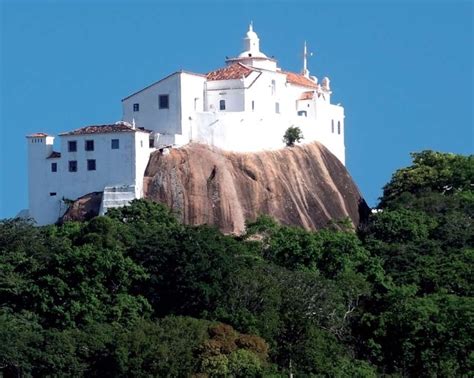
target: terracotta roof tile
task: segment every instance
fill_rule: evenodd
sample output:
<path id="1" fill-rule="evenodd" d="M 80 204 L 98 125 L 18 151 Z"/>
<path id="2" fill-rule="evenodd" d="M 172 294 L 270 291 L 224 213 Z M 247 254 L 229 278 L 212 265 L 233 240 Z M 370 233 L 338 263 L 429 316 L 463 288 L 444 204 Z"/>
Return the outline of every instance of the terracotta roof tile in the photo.
<path id="1" fill-rule="evenodd" d="M 302 93 L 299 99 L 302 100 L 308 100 L 313 99 L 314 95 L 314 91 L 307 91 Z"/>
<path id="2" fill-rule="evenodd" d="M 317 84 L 303 75 L 295 73 L 282 71 L 282 73 L 286 75 L 287 77 L 287 82 L 297 85 L 312 88 L 317 88 Z"/>
<path id="3" fill-rule="evenodd" d="M 207 76 L 207 80 L 211 81 L 214 80 L 226 80 L 239 79 L 243 77 L 247 77 L 250 73 L 254 71 L 252 68 L 246 66 L 241 63 L 236 63 L 228 66 L 208 73 Z"/>
<path id="4" fill-rule="evenodd" d="M 40 132 L 36 133 L 34 133 L 27 136 L 28 137 L 47 137 L 48 135 L 48 134 Z"/>
<path id="5" fill-rule="evenodd" d="M 123 122 L 114 124 L 95 125 L 83 127 L 72 131 L 59 134 L 59 135 L 64 136 L 76 135 L 91 134 L 118 133 L 125 132 L 152 132 L 140 127 L 133 128 L 130 124 Z"/>
<path id="6" fill-rule="evenodd" d="M 54 151 L 46 158 L 49 159 L 55 158 L 59 158 L 61 157 L 61 153 L 56 151 Z"/>

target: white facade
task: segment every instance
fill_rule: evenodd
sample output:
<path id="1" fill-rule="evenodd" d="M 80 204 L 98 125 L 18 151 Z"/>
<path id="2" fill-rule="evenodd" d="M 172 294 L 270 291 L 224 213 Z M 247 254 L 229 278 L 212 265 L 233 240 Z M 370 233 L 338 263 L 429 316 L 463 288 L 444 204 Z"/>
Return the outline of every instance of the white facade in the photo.
<path id="1" fill-rule="evenodd" d="M 252 152 L 266 149 L 270 150 L 284 147 L 282 137 L 288 127 L 294 126 L 300 127 L 304 135 L 303 143 L 318 141 L 324 145 L 345 164 L 344 125 L 344 110 L 342 106 L 331 104 L 331 93 L 329 79 L 324 77 L 320 85 L 314 76 L 310 76 L 306 66 L 306 45 L 303 73 L 299 74 L 282 71 L 275 60 L 268 57 L 260 51 L 260 40 L 251 25 L 244 39 L 244 51 L 235 58 L 226 59 L 227 67 L 202 75 L 182 71 L 177 72 L 122 100 L 123 120 L 129 122 L 135 122 L 140 126 L 153 131 L 156 147 L 170 145 L 181 146 L 191 142 L 205 143 L 227 150 L 243 152 Z M 167 107 L 163 107 L 159 97 L 167 97 Z"/>
<path id="2" fill-rule="evenodd" d="M 143 177 L 151 152 L 150 139 L 155 147 L 181 146 L 191 142 L 200 142 L 226 150 L 244 152 L 278 149 L 284 147 L 283 136 L 289 126 L 300 127 L 304 137 L 303 143 L 318 141 L 322 143 L 345 164 L 344 129 L 344 108 L 330 103 L 331 92 L 328 78 L 324 78 L 320 85 L 314 76 L 310 76 L 306 64 L 306 44 L 304 51 L 304 62 L 301 74 L 282 71 L 277 65 L 277 61 L 266 56 L 260 49 L 260 41 L 251 24 L 244 38 L 244 51 L 235 58 L 227 59 L 226 66 L 205 75 L 179 71 L 129 96 L 122 100 L 123 121 L 112 125 L 90 126 L 61 134 L 61 153 L 53 151 L 54 137 L 39 133 L 28 136 L 29 204 L 29 216 L 34 218 L 39 225 L 54 223 L 66 211 L 69 202 L 91 192 L 104 192 L 100 212 L 105 213 L 108 208 L 127 204 L 131 199 L 143 197 Z"/>
<path id="3" fill-rule="evenodd" d="M 103 202 L 109 200 L 102 205 L 102 211 L 106 212 L 106 208 L 122 205 L 134 198 L 141 198 L 143 194 L 143 177 L 151 150 L 149 146 L 149 132 L 135 128 L 130 125 L 122 123 L 114 125 L 90 126 L 60 135 L 61 152 L 53 152 L 54 137 L 39 133 L 28 136 L 29 172 L 29 216 L 35 219 L 38 225 L 55 223 L 67 209 L 69 202 L 91 192 L 107 192 L 108 196 L 104 195 Z M 121 195 L 109 195 L 116 192 Z"/>

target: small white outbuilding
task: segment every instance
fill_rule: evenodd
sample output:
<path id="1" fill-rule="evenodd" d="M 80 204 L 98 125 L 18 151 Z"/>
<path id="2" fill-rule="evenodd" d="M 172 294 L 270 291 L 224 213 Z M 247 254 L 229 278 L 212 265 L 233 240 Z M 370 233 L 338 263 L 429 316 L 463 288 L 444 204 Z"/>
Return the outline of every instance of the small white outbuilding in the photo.
<path id="1" fill-rule="evenodd" d="M 38 225 L 55 223 L 65 212 L 70 202 L 86 194 L 94 192 L 104 192 L 102 203 L 102 212 L 111 207 L 121 206 L 133 199 L 143 197 L 143 177 L 150 152 L 149 131 L 135 127 L 124 122 L 118 124 L 90 126 L 60 134 L 61 152 L 53 151 L 54 137 L 42 133 L 38 133 L 27 136 L 28 147 L 29 209 L 28 215 L 34 219 Z"/>

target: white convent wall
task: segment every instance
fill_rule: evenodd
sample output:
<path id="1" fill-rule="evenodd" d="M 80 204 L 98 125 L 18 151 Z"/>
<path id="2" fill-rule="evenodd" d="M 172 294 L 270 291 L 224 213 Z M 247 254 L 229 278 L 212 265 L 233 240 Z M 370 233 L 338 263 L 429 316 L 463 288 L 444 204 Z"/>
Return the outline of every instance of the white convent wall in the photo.
<path id="1" fill-rule="evenodd" d="M 131 124 L 134 122 L 141 127 L 145 127 L 155 132 L 174 135 L 182 133 L 181 126 L 181 110 L 180 75 L 177 73 L 169 76 L 158 82 L 127 98 L 122 100 L 123 120 Z M 159 109 L 159 95 L 168 95 L 168 108 Z M 134 103 L 139 105 L 139 111 L 134 111 Z"/>
<path id="2" fill-rule="evenodd" d="M 58 189 L 51 171 L 49 162 L 56 161 L 58 159 L 47 159 L 53 150 L 54 137 L 34 137 L 27 137 L 28 151 L 28 195 L 29 203 L 28 208 L 29 216 L 35 219 L 39 225 L 53 223 L 48 221 L 59 216 L 59 207 L 55 197 L 51 197 L 49 193 L 53 193 Z"/>
<path id="3" fill-rule="evenodd" d="M 123 120 L 132 124 L 134 122 L 139 126 L 150 130 L 157 134 L 155 137 L 155 146 L 159 147 L 164 145 L 181 144 L 185 144 L 189 139 L 189 117 L 191 113 L 204 110 L 204 87 L 205 77 L 200 75 L 183 72 L 177 72 L 162 80 L 126 98 L 122 102 Z M 168 95 L 168 109 L 160 109 L 159 104 L 159 95 Z M 134 104 L 138 104 L 139 110 L 134 112 Z"/>
<path id="4" fill-rule="evenodd" d="M 47 153 L 40 153 L 36 145 L 32 146 L 30 138 L 28 138 L 29 147 L 29 213 L 39 225 L 55 223 L 67 208 L 67 204 L 62 199 L 73 200 L 92 192 L 102 192 L 106 186 L 133 186 L 135 198 L 141 198 L 143 194 L 143 177 L 151 150 L 149 146 L 149 134 L 144 131 L 114 133 L 61 136 L 61 158 L 47 159 L 52 150 L 53 137 L 49 137 L 50 147 Z M 85 140 L 94 140 L 94 151 L 85 151 Z M 77 141 L 77 152 L 68 152 L 68 141 Z M 88 159 L 96 161 L 96 170 L 87 170 L 87 163 Z M 69 172 L 69 161 L 77 161 L 77 172 Z M 111 149 L 111 139 L 119 139 L 119 149 Z M 51 166 L 53 162 L 57 164 L 57 172 L 52 172 Z"/>
<path id="5" fill-rule="evenodd" d="M 328 104 L 325 112 L 321 111 L 320 117 L 316 120 L 305 117 L 286 117 L 278 114 L 262 116 L 258 113 L 230 112 L 204 112 L 195 114 L 192 124 L 192 141 L 212 145 L 225 150 L 240 152 L 254 152 L 264 150 L 272 150 L 284 147 L 283 136 L 288 127 L 295 126 L 300 128 L 304 137 L 303 143 L 317 141 L 325 145 L 345 165 L 344 129 L 343 124 L 344 115 L 342 107 Z M 341 131 L 339 135 L 337 125 L 332 133 L 332 119 L 338 119 L 341 123 Z"/>

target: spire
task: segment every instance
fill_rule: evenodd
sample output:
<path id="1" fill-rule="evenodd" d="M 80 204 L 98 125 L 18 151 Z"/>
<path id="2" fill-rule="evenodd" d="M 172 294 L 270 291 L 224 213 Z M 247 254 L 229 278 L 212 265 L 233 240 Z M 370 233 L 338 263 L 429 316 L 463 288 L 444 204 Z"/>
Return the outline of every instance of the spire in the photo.
<path id="1" fill-rule="evenodd" d="M 302 73 L 305 77 L 309 78 L 309 71 L 307 68 L 307 59 L 308 55 L 312 57 L 313 53 L 308 53 L 307 50 L 307 46 L 306 41 L 304 41 L 303 60 L 303 68 Z"/>
<path id="2" fill-rule="evenodd" d="M 249 27 L 249 31 L 253 31 L 253 21 L 250 21 Z"/>

